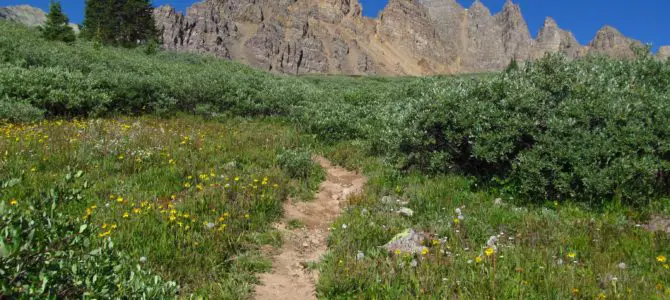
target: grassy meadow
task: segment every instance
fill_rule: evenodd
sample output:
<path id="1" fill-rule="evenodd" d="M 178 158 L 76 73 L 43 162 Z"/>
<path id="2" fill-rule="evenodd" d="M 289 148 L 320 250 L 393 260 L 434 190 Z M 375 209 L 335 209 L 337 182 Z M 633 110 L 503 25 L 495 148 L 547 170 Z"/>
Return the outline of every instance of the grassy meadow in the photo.
<path id="1" fill-rule="evenodd" d="M 186 298 L 243 299 L 252 297 L 257 275 L 273 266 L 267 248 L 280 246 L 283 238 L 271 225 L 282 217 L 282 203 L 290 197 L 308 202 L 325 176 L 309 157 L 318 153 L 347 168 L 361 170 L 370 179 L 364 193 L 349 200 L 349 206 L 330 230 L 329 252 L 321 262 L 309 266 L 319 269 L 318 297 L 330 299 L 670 299 L 670 234 L 645 230 L 651 219 L 669 220 L 670 211 L 670 64 L 646 56 L 627 62 L 592 56 L 572 63 L 557 55 L 497 74 L 411 78 L 275 75 L 207 56 L 104 47 L 83 40 L 70 44 L 43 41 L 35 30 L 0 21 L 0 175 L 0 294 L 9 298 Z M 423 234 L 422 253 L 387 252 L 381 246 L 408 228 Z M 413 210 L 411 218 L 398 214 L 401 207 Z M 301 227 L 299 220 L 289 220 L 289 227 Z"/>
<path id="2" fill-rule="evenodd" d="M 38 198 L 55 186 L 77 190 L 77 197 L 63 200 L 57 208 L 91 227 L 90 245 L 98 245 L 110 238 L 139 265 L 180 283 L 183 293 L 207 294 L 211 297 L 236 299 L 248 294 L 256 272 L 267 270 L 271 265 L 269 260 L 260 253 L 260 246 L 281 244 L 281 237 L 271 230 L 271 224 L 281 216 L 281 203 L 289 195 L 310 194 L 320 179 L 319 174 L 295 181 L 275 165 L 275 157 L 285 149 L 300 147 L 309 141 L 278 121 L 229 120 L 224 122 L 204 122 L 196 117 L 183 116 L 173 119 L 158 119 L 154 117 L 43 121 L 32 124 L 4 124 L 0 130 L 3 135 L 0 145 L 4 156 L 1 167 L 5 178 L 17 181 L 2 191 L 3 202 L 13 210 L 32 209 L 30 199 Z M 63 179 L 73 173 L 70 179 Z"/>

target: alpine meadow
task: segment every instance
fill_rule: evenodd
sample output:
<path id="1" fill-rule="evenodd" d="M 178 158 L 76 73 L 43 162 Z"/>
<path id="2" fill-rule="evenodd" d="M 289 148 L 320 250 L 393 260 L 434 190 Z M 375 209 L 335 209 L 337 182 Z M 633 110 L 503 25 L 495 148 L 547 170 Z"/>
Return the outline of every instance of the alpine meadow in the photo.
<path id="1" fill-rule="evenodd" d="M 290 75 L 268 72 L 213 55 L 162 51 L 156 29 L 135 30 L 132 24 L 117 31 L 88 24 L 76 40 L 60 7 L 45 30 L 0 20 L 0 299 L 304 299 L 281 293 L 282 286 L 321 299 L 670 299 L 670 61 L 653 56 L 647 48 L 632 44 L 635 60 L 589 55 L 572 60 L 557 52 L 528 62 L 513 61 L 505 71 L 417 77 L 401 76 Z M 133 8 L 143 14 L 144 1 Z"/>

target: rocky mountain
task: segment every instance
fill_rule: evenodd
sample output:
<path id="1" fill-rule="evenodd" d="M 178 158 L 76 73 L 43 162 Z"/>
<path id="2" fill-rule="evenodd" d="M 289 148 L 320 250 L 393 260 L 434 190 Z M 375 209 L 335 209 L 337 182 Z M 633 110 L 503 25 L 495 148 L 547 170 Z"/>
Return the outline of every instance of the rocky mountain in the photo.
<path id="1" fill-rule="evenodd" d="M 523 61 L 537 59 L 548 53 L 561 53 L 572 60 L 593 53 L 627 59 L 636 56 L 630 45 L 643 45 L 638 41 L 628 38 L 611 26 L 604 26 L 588 45 L 580 45 L 571 32 L 560 28 L 550 16 L 534 39 L 518 5 L 508 0 L 500 12 L 493 14 L 481 1 L 477 0 L 467 9 L 454 0 L 391 0 L 377 18 L 364 17 L 359 0 L 205 0 L 191 6 L 184 14 L 167 5 L 155 9 L 154 14 L 165 48 L 170 50 L 212 54 L 273 72 L 296 74 L 314 73 L 349 74 L 421 75 L 496 71 L 505 68 L 512 59 Z M 44 14 L 41 10 L 26 6 L 0 8 L 0 19 L 9 19 L 32 25 L 44 23 Z M 662 47 L 658 54 L 659 58 L 670 58 L 670 46 Z"/>
<path id="2" fill-rule="evenodd" d="M 206 0 L 190 7 L 184 16 L 168 5 L 155 9 L 156 22 L 163 33 L 165 47 L 172 50 L 214 54 L 274 72 L 298 74 L 309 73 L 416 75 L 468 72 L 483 72 L 501 70 L 513 59 L 520 61 L 536 59 L 548 53 L 562 53 L 572 60 L 590 54 L 601 54 L 619 58 L 631 58 L 635 55 L 629 45 L 642 43 L 626 37 L 612 27 L 604 26 L 588 45 L 582 46 L 569 31 L 562 30 L 552 18 L 548 18 L 535 39 L 531 35 L 519 6 L 508 0 L 500 12 L 494 15 L 481 1 L 477 0 L 468 8 L 464 8 L 454 0 L 391 0 L 376 19 L 362 17 L 362 7 L 357 0 Z M 670 48 L 663 48 L 658 57 L 670 55 Z"/>
<path id="3" fill-rule="evenodd" d="M 0 7 L 0 19 L 4 19 L 24 24 L 28 26 L 40 26 L 46 22 L 46 16 L 45 12 L 38 8 L 33 7 L 28 5 L 19 5 L 17 6 Z"/>
<path id="4" fill-rule="evenodd" d="M 43 25 L 46 21 L 46 13 L 42 10 L 29 5 L 19 5 L 15 6 L 0 7 L 0 20 L 7 20 L 17 22 L 29 26 L 34 27 Z M 74 32 L 79 32 L 79 26 L 71 23 L 70 26 L 76 31 Z"/>

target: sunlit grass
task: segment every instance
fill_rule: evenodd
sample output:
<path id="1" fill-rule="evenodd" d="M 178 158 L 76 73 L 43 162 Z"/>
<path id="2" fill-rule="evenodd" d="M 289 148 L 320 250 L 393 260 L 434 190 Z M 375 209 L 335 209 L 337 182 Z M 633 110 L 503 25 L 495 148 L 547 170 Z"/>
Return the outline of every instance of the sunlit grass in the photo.
<path id="1" fill-rule="evenodd" d="M 452 299 L 642 299 L 664 299 L 670 297 L 670 269 L 666 257 L 670 250 L 670 236 L 662 232 L 652 233 L 641 228 L 649 213 L 665 213 L 660 207 L 624 208 L 620 207 L 592 208 L 581 205 L 553 202 L 535 206 L 517 206 L 515 200 L 490 193 L 473 191 L 473 182 L 458 176 L 429 176 L 395 171 L 381 161 L 356 155 L 355 144 L 349 143 L 325 151 L 334 161 L 365 169 L 370 177 L 366 195 L 350 200 L 351 206 L 332 228 L 329 247 L 331 251 L 321 265 L 320 296 L 330 299 L 364 298 L 369 299 Z M 388 253 L 380 247 L 409 227 L 426 234 L 425 251 L 415 255 L 404 253 Z M 401 216 L 396 212 L 401 205 L 383 203 L 383 196 L 391 196 L 406 201 L 415 214 L 410 218 Z"/>
<path id="2" fill-rule="evenodd" d="M 282 215 L 281 204 L 289 194 L 309 194 L 310 183 L 319 178 L 293 179 L 278 167 L 275 160 L 280 151 L 301 146 L 308 142 L 295 131 L 277 121 L 252 121 L 237 119 L 218 122 L 183 116 L 175 119 L 160 119 L 149 117 L 62 121 L 56 120 L 24 125 L 6 124 L 0 126 L 1 180 L 19 179 L 21 183 L 3 191 L 2 200 L 21 205 L 22 199 L 32 199 L 46 192 L 71 170 L 82 172 L 82 199 L 73 199 L 65 203 L 61 211 L 89 221 L 97 227 L 97 237 L 101 240 L 111 238 L 118 247 L 136 258 L 137 262 L 182 285 L 184 295 L 194 292 L 215 297 L 239 298 L 248 295 L 255 280 L 254 273 L 266 270 L 271 266 L 269 259 L 260 255 L 259 248 L 264 244 L 276 244 L 279 240 L 270 225 Z"/>

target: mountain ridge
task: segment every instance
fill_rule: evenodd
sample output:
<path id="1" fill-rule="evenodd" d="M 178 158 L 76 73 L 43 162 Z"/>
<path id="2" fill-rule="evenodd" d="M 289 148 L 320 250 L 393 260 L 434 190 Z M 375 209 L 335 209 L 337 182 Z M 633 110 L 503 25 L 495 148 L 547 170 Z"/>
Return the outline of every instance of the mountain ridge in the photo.
<path id="1" fill-rule="evenodd" d="M 571 32 L 561 29 L 553 18 L 548 17 L 536 37 L 531 35 L 519 5 L 510 0 L 506 1 L 501 11 L 494 14 L 479 0 L 466 9 L 454 0 L 390 0 L 376 18 L 363 17 L 361 4 L 356 0 L 281 0 L 277 1 L 261 0 L 205 0 L 187 9 L 186 14 L 177 13 L 170 5 L 156 9 L 156 21 L 163 34 L 166 48 L 175 50 L 210 53 L 274 72 L 295 74 L 314 73 L 345 74 L 423 75 L 498 71 L 505 68 L 512 59 L 523 61 L 537 59 L 548 53 L 561 53 L 571 60 L 592 54 L 628 59 L 636 56 L 630 45 L 643 46 L 639 41 L 626 37 L 613 27 L 605 25 L 596 33 L 594 39 L 585 45 L 581 45 Z M 216 28 L 220 23 L 208 15 L 220 15 L 227 25 L 219 31 L 206 31 L 207 27 Z M 668 48 L 663 46 L 658 55 L 661 59 L 670 56 Z M 209 38 L 201 38 L 203 33 L 218 35 L 216 44 Z M 174 42 L 174 36 L 181 37 L 188 36 L 187 42 Z M 227 34 L 230 28 L 235 28 L 234 35 Z M 183 24 L 176 29 L 175 24 Z"/>
<path id="2" fill-rule="evenodd" d="M 513 60 L 526 61 L 540 58 L 547 53 L 561 53 L 569 59 L 575 59 L 589 55 L 606 55 L 627 60 L 636 56 L 630 45 L 642 46 L 641 42 L 627 37 L 611 26 L 604 25 L 587 45 L 581 45 L 570 31 L 562 29 L 553 18 L 548 16 L 536 36 L 531 35 L 519 4 L 507 0 L 500 11 L 494 14 L 479 0 L 466 9 L 455 0 L 391 0 L 375 19 L 362 15 L 363 8 L 358 0 L 206 0 L 192 4 L 183 14 L 168 5 L 154 8 L 154 17 L 161 34 L 164 48 L 169 50 L 211 54 L 273 72 L 294 74 L 407 75 L 424 75 L 487 72 L 502 70 Z M 8 19 L 36 27 L 44 22 L 44 11 L 25 5 L 0 8 L 0 19 Z M 659 59 L 670 58 L 670 46 L 662 46 L 656 54 Z"/>

